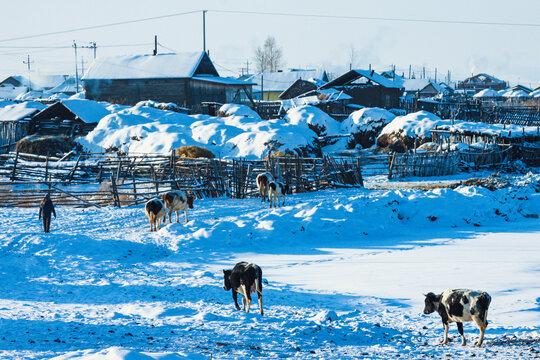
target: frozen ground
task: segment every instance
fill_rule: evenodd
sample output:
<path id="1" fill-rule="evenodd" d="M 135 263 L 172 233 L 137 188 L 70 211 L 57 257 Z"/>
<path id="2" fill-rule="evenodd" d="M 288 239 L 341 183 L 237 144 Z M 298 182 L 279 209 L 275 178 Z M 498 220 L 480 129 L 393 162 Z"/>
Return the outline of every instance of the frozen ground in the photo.
<path id="1" fill-rule="evenodd" d="M 540 198 L 539 175 L 526 175 L 511 179 L 513 186 L 495 191 L 477 187 L 423 191 L 411 189 L 371 190 L 333 190 L 289 196 L 285 208 L 269 209 L 258 200 L 205 199 L 196 201 L 189 223 L 170 224 L 151 234 L 142 207 L 94 209 L 59 208 L 50 234 L 41 234 L 36 209 L 0 209 L 0 287 L 0 359 L 121 359 L 126 360 L 161 359 L 243 359 L 253 357 L 327 359 L 367 358 L 380 359 L 399 357 L 410 359 L 437 358 L 492 358 L 519 359 L 540 357 Z M 437 345 L 443 334 L 439 315 L 423 316 L 423 293 L 457 287 L 476 288 L 488 291 L 493 296 L 484 348 L 472 347 L 479 331 L 470 322 L 464 326 L 469 345 L 461 347 L 455 324 L 450 327 L 455 341 L 445 347 Z M 263 268 L 265 316 L 259 316 L 256 303 L 251 314 L 235 311 L 230 293 L 222 290 L 222 268 L 230 268 L 239 260 L 254 261 Z"/>

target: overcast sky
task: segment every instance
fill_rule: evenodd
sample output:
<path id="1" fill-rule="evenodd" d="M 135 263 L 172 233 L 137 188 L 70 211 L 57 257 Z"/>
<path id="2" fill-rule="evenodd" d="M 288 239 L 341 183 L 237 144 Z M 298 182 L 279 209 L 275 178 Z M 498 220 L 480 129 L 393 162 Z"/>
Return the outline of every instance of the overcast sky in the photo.
<path id="1" fill-rule="evenodd" d="M 207 9 L 207 46 L 221 76 L 238 75 L 248 60 L 251 73 L 254 50 L 271 34 L 283 51 L 286 68 L 305 68 L 324 67 L 336 75 L 348 70 L 353 47 L 355 53 L 353 67 L 368 68 L 370 64 L 378 71 L 389 70 L 394 63 L 398 73 L 407 73 L 410 64 L 418 78 L 424 65 L 428 76 L 433 77 L 438 68 L 438 79 L 443 80 L 450 69 L 453 80 L 466 78 L 472 73 L 485 72 L 508 81 L 534 87 L 540 86 L 540 26 L 517 26 L 461 24 L 263 15 L 215 12 L 215 10 L 366 17 L 527 24 L 540 24 L 540 0 L 469 0 L 435 1 L 431 0 L 393 1 L 320 1 L 316 0 L 230 1 L 226 0 L 204 1 L 151 1 L 121 0 L 63 1 L 59 0 L 39 1 L 2 1 L 3 16 L 0 25 L 0 77 L 28 72 L 23 60 L 30 54 L 33 74 L 42 73 L 71 74 L 75 73 L 73 39 L 82 47 L 96 41 L 98 56 L 122 54 L 148 53 L 152 52 L 154 35 L 167 49 L 160 47 L 159 52 L 202 50 L 202 13 L 197 13 L 123 25 L 24 39 L 5 41 L 13 38 L 197 10 Z M 83 59 L 87 68 L 93 56 L 92 49 L 79 49 L 79 66 Z M 29 46 L 57 46 L 66 48 L 23 48 Z"/>

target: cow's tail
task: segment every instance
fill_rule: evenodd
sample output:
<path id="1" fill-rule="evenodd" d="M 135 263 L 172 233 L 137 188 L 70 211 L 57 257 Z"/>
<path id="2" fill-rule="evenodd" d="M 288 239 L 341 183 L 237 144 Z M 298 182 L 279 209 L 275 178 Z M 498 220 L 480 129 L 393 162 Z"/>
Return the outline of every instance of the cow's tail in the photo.
<path id="1" fill-rule="evenodd" d="M 490 295 L 488 293 L 482 292 L 478 297 L 475 305 L 476 311 L 479 317 L 486 326 L 488 324 L 487 319 L 487 315 L 491 299 Z"/>
<path id="2" fill-rule="evenodd" d="M 255 282 L 255 286 L 257 293 L 258 293 L 262 295 L 262 270 L 259 268 L 257 268 L 257 272 Z"/>

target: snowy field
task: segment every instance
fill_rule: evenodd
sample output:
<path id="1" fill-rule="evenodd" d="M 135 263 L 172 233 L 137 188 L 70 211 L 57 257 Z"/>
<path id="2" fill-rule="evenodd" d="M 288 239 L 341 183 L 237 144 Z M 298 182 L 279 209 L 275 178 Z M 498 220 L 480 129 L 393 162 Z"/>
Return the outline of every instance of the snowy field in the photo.
<path id="1" fill-rule="evenodd" d="M 2 294 L 0 298 L 0 359 L 138 360 L 279 358 L 334 359 L 363 358 L 371 359 L 478 358 L 523 359 L 540 358 L 540 175 L 527 174 L 508 179 L 513 186 L 494 191 L 478 187 L 460 187 L 453 189 L 332 190 L 288 196 L 286 206 L 271 210 L 258 199 L 233 200 L 224 198 L 197 200 L 188 224 L 168 224 L 152 234 L 142 206 L 122 208 L 90 209 L 57 208 L 58 220 L 53 220 L 50 234 L 42 234 L 36 209 L 0 209 L 0 269 Z M 461 347 L 455 323 L 449 329 L 454 341 L 445 346 L 439 346 L 443 331 L 439 315 L 423 315 L 423 293 L 461 287 L 485 290 L 492 295 L 486 339 L 482 348 L 472 347 L 479 331 L 471 322 L 464 325 L 468 346 Z M 259 315 L 256 300 L 250 314 L 235 311 L 231 294 L 223 290 L 222 270 L 244 259 L 261 265 L 265 281 L 263 293 L 264 316 Z"/>

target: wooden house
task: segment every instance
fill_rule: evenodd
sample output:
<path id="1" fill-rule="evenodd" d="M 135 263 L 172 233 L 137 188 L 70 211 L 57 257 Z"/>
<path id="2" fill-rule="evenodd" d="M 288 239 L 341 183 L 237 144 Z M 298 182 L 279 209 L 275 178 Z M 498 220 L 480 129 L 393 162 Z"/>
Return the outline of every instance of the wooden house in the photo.
<path id="1" fill-rule="evenodd" d="M 297 79 L 296 81 L 285 90 L 278 96 L 280 100 L 284 100 L 291 99 L 297 97 L 301 95 L 317 89 L 318 87 L 315 82 L 301 79 Z"/>
<path id="2" fill-rule="evenodd" d="M 185 108 L 190 108 L 198 112 L 201 103 L 210 102 L 227 103 L 231 102 L 242 103 L 249 102 L 251 98 L 252 83 L 229 78 L 220 77 L 210 58 L 206 52 L 195 52 L 193 53 L 175 53 L 151 55 L 120 56 L 101 58 L 96 59 L 82 78 L 87 99 L 129 105 L 133 105 L 140 101 L 149 100 L 166 103 L 171 102 Z"/>
<path id="3" fill-rule="evenodd" d="M 326 71 L 322 69 L 310 69 L 306 70 L 302 69 L 291 69 L 284 71 L 258 73 L 248 78 L 247 81 L 254 83 L 253 88 L 253 98 L 257 100 L 272 101 L 277 101 L 281 99 L 280 96 L 294 84 L 298 80 L 304 80 L 305 82 L 298 83 L 297 90 L 306 85 L 306 82 L 310 82 L 318 86 L 323 84 L 329 81 Z"/>
<path id="4" fill-rule="evenodd" d="M 322 89 L 328 89 L 333 88 L 343 92 L 352 97 L 350 104 L 356 104 L 368 107 L 379 107 L 389 109 L 399 107 L 399 99 L 402 93 L 402 89 L 399 84 L 388 79 L 372 70 L 352 70 L 333 80 L 320 87 Z"/>
<path id="5" fill-rule="evenodd" d="M 470 77 L 462 81 L 458 82 L 457 87 L 459 89 L 469 90 L 473 90 L 476 92 L 480 91 L 484 89 L 492 89 L 497 91 L 507 88 L 506 82 L 495 77 L 484 73 L 481 73 Z"/>
<path id="6" fill-rule="evenodd" d="M 110 104 L 80 99 L 71 99 L 55 103 L 42 110 L 31 118 L 30 125 L 30 134 L 51 135 L 66 135 L 71 137 L 80 136 L 84 136 L 96 127 L 98 122 L 104 117 L 112 113 L 112 110 L 109 110 Z"/>

